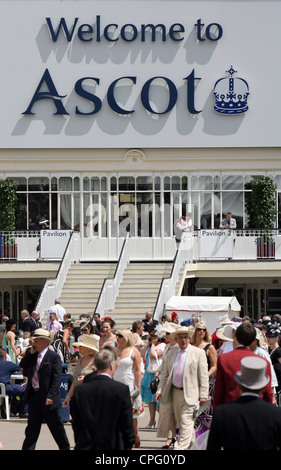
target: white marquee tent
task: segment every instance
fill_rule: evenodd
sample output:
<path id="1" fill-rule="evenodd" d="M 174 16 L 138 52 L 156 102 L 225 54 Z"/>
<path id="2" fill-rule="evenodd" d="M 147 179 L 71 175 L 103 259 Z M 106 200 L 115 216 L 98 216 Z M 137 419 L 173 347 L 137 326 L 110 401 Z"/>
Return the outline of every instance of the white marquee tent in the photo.
<path id="1" fill-rule="evenodd" d="M 194 315 L 199 314 L 202 321 L 206 324 L 208 329 L 211 334 L 220 326 L 220 318 L 228 314 L 230 321 L 233 316 L 239 316 L 241 309 L 241 307 L 235 296 L 228 297 L 224 296 L 221 297 L 217 296 L 172 296 L 167 302 L 165 308 L 165 314 L 168 315 L 174 312 L 178 314 L 180 321 L 190 318 Z"/>

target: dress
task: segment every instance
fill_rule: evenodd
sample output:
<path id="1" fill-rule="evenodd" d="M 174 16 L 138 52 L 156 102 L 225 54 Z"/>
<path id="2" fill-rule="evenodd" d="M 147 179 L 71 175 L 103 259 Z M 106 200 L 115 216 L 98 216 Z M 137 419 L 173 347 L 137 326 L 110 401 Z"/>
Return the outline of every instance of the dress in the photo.
<path id="1" fill-rule="evenodd" d="M 155 376 L 155 373 L 149 372 L 148 373 L 147 369 L 149 362 L 150 346 L 147 350 L 145 358 L 145 370 L 143 378 L 141 384 L 141 395 L 144 403 L 149 404 L 147 403 L 154 402 L 155 400 L 155 394 L 152 394 L 151 390 L 150 389 L 150 383 L 154 380 Z M 162 349 L 163 352 L 165 348 L 165 343 L 160 343 L 155 347 L 156 351 L 158 349 Z M 163 363 L 162 362 L 162 358 L 159 358 L 159 364 Z"/>
<path id="2" fill-rule="evenodd" d="M 83 368 L 81 367 L 82 357 L 79 358 L 74 369 L 73 374 L 74 383 L 76 384 L 80 383 L 78 381 L 78 378 L 82 375 L 84 376 L 89 374 L 93 372 L 94 361 L 94 357 L 96 356 L 93 356 L 91 361 L 87 364 L 87 366 Z"/>
<path id="3" fill-rule="evenodd" d="M 12 349 L 9 341 L 6 341 L 6 334 L 7 332 L 5 330 L 2 342 L 2 348 L 6 350 L 8 355 L 9 355 L 10 359 L 13 363 L 17 363 L 17 360 L 14 351 Z"/>
<path id="4" fill-rule="evenodd" d="M 214 391 L 214 377 L 213 375 L 209 377 L 209 396 L 211 399 L 210 405 L 202 414 L 197 417 L 194 424 L 195 426 L 195 431 L 196 439 L 200 439 L 198 438 L 207 431 L 209 430 L 211 423 L 213 413 L 212 400 L 213 395 Z M 208 365 L 208 370 L 210 370 L 211 364 L 210 365 L 210 360 L 207 354 L 208 349 L 210 345 L 211 344 L 207 344 L 204 349 L 204 350 L 206 354 Z"/>
<path id="5" fill-rule="evenodd" d="M 106 340 L 105 336 L 101 336 L 99 344 L 99 348 L 102 349 L 105 345 L 109 346 L 116 347 L 117 345 L 116 339 L 112 339 Z"/>
<path id="6" fill-rule="evenodd" d="M 133 368 L 134 363 L 132 357 L 133 348 L 132 348 L 128 357 L 125 357 L 119 360 L 118 366 L 113 376 L 114 380 L 121 382 L 128 386 L 131 394 L 136 387 L 135 380 L 135 376 Z M 144 415 L 144 408 L 140 394 L 136 399 L 133 404 L 133 417 L 138 418 Z"/>

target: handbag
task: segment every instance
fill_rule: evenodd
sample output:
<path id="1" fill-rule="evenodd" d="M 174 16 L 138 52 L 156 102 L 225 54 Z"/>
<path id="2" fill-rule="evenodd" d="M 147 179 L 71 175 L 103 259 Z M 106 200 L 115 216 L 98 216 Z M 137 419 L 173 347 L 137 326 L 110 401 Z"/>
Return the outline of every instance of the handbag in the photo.
<path id="1" fill-rule="evenodd" d="M 150 389 L 153 395 L 154 394 L 155 394 L 157 390 L 160 379 L 159 378 L 155 378 L 150 384 Z"/>

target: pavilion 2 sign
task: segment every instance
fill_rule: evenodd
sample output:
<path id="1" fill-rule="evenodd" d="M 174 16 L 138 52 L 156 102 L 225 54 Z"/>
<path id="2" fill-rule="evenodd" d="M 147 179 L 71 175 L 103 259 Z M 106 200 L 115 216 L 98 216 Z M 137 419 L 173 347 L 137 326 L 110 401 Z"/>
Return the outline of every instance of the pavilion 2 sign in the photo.
<path id="1" fill-rule="evenodd" d="M 2 107 L 9 118 L 3 122 L 0 147 L 48 148 L 193 147 L 276 145 L 277 134 L 271 125 L 269 135 L 258 131 L 256 122 L 263 125 L 257 115 L 262 109 L 263 92 L 261 88 L 271 72 L 255 73 L 260 69 L 252 59 L 257 50 L 261 61 L 263 52 L 268 57 L 268 35 L 257 35 L 255 47 L 251 50 L 252 31 L 267 13 L 266 2 L 256 2 L 261 14 L 251 19 L 253 2 L 245 0 L 242 19 L 236 2 L 157 1 L 147 2 L 133 1 L 98 2 L 78 1 L 32 1 L 10 2 L 3 0 L 1 4 L 6 11 L 0 21 L 1 48 L 5 50 L 5 67 L 0 78 Z M 228 14 L 230 4 L 232 8 L 232 19 L 239 18 L 239 34 Z M 276 15 L 270 14 L 271 21 L 281 12 L 280 1 L 271 6 L 276 9 Z M 9 41 L 8 31 L 13 29 L 15 39 Z M 268 119 L 264 118 L 264 125 L 268 126 Z M 16 3 L 17 8 L 12 8 L 12 3 Z"/>

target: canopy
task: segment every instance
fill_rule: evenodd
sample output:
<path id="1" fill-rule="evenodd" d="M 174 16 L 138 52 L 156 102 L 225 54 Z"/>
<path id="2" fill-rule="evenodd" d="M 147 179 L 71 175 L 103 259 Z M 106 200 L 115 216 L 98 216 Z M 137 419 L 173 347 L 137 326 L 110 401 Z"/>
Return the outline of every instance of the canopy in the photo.
<path id="1" fill-rule="evenodd" d="M 226 296 L 219 297 L 213 296 L 173 296 L 167 301 L 165 311 L 166 315 L 176 312 L 178 314 L 180 321 L 190 318 L 195 314 L 200 314 L 201 318 L 206 324 L 211 334 L 220 326 L 220 318 L 228 314 L 230 321 L 233 316 L 238 316 L 241 310 L 241 307 L 235 296 L 226 297 Z"/>

